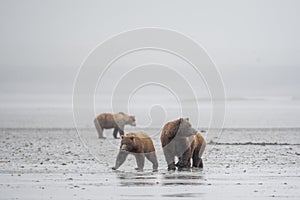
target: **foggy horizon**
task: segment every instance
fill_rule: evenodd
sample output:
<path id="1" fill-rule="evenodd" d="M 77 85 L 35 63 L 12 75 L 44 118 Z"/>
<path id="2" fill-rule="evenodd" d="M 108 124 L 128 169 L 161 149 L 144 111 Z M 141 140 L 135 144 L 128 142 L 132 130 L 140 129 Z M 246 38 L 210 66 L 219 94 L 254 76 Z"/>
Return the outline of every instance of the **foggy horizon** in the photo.
<path id="1" fill-rule="evenodd" d="M 99 44 L 108 38 L 121 32 L 142 27 L 159 27 L 178 31 L 190 37 L 204 47 L 217 66 L 223 79 L 228 98 L 251 97 L 293 97 L 297 99 L 300 97 L 300 59 L 299 55 L 300 49 L 299 38 L 300 32 L 298 12 L 300 8 L 300 1 L 251 1 L 244 3 L 239 1 L 213 2 L 191 2 L 183 7 L 175 2 L 160 2 L 160 7 L 156 7 L 154 2 L 141 3 L 136 1 L 134 6 L 130 6 L 123 2 L 110 2 L 105 4 L 91 0 L 89 8 L 82 2 L 44 2 L 28 1 L 24 2 L 2 1 L 0 7 L 1 15 L 0 22 L 1 26 L 0 47 L 1 56 L 0 63 L 0 95 L 11 96 L 13 101 L 13 95 L 31 95 L 35 96 L 44 95 L 71 95 L 76 75 L 80 66 L 89 53 Z M 115 13 L 108 13 L 112 8 Z"/>

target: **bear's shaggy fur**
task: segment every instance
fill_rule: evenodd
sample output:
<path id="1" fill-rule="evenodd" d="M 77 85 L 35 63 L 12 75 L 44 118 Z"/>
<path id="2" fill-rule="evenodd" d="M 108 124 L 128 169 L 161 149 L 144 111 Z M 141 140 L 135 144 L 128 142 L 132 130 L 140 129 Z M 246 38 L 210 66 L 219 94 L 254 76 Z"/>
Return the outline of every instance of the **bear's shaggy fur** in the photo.
<path id="1" fill-rule="evenodd" d="M 122 138 L 119 152 L 116 161 L 115 165 L 112 169 L 116 170 L 117 169 L 125 162 L 126 158 L 129 154 L 133 154 L 135 156 L 137 164 L 137 170 L 142 171 L 143 171 L 144 166 L 145 156 L 153 165 L 153 171 L 157 171 L 158 167 L 158 164 L 156 155 L 155 150 L 152 139 L 145 133 L 141 132 L 137 133 L 128 133 L 125 135 L 120 137 Z"/>
<path id="2" fill-rule="evenodd" d="M 200 132 L 197 132 L 195 136 L 192 136 L 193 140 L 191 146 L 192 162 L 193 160 L 192 166 L 198 168 L 203 168 L 203 165 L 202 156 L 204 152 L 206 146 L 206 142 L 202 135 L 201 136 Z"/>
<path id="3" fill-rule="evenodd" d="M 166 161 L 168 166 L 168 170 L 175 170 L 177 165 L 179 170 L 187 169 L 191 167 L 191 159 L 193 159 L 193 167 L 202 167 L 203 165 L 201 157 L 203 153 L 205 147 L 205 143 L 204 139 L 198 131 L 192 127 L 190 123 L 188 118 L 181 118 L 176 120 L 169 122 L 164 126 L 161 134 L 161 141 Z M 178 157 L 178 162 L 175 166 L 175 157 Z"/>
<path id="4" fill-rule="evenodd" d="M 136 116 L 130 116 L 122 112 L 120 112 L 116 114 L 103 113 L 99 115 L 94 119 L 94 123 L 98 133 L 98 137 L 100 138 L 104 138 L 103 135 L 103 130 L 105 129 L 109 129 L 114 128 L 113 134 L 114 138 L 117 138 L 117 134 L 119 131 L 120 135 L 120 136 L 124 135 L 124 129 L 125 125 L 127 125 L 136 126 L 135 117 Z"/>

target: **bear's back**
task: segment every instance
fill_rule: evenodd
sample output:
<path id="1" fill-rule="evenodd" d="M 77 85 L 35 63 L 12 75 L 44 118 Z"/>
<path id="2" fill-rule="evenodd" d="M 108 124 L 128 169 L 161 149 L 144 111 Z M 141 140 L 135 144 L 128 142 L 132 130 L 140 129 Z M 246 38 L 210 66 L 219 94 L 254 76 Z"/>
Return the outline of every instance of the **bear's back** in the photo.
<path id="1" fill-rule="evenodd" d="M 99 123 L 102 128 L 111 128 L 115 127 L 115 123 L 113 115 L 109 113 L 103 113 L 99 115 L 98 114 L 97 119 Z"/>
<path id="2" fill-rule="evenodd" d="M 165 124 L 162 130 L 161 137 L 161 142 L 163 147 L 171 142 L 171 141 L 175 136 L 177 132 L 179 129 L 180 124 L 180 120 L 178 119 L 173 121 L 172 121 Z"/>
<path id="3" fill-rule="evenodd" d="M 113 117 L 116 122 L 119 126 L 125 125 L 126 121 L 128 121 L 129 116 L 126 114 L 122 112 L 120 112 L 115 114 L 114 113 Z"/>
<path id="4" fill-rule="evenodd" d="M 143 151 L 144 153 L 148 153 L 156 151 L 155 150 L 153 142 L 151 138 L 147 133 L 143 132 L 136 132 L 134 133 L 127 133 L 126 136 L 134 136 L 137 140 L 139 144 L 142 149 L 140 150 Z"/>

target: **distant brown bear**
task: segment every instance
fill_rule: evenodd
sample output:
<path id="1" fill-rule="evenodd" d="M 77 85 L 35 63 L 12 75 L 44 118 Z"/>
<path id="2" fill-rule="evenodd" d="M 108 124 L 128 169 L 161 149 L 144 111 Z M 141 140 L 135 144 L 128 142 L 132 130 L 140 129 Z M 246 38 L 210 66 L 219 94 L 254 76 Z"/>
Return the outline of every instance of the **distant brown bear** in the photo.
<path id="1" fill-rule="evenodd" d="M 205 143 L 204 139 L 198 131 L 192 127 L 190 123 L 188 118 L 181 118 L 167 123 L 163 128 L 161 136 L 161 141 L 166 161 L 168 165 L 168 170 L 175 170 L 177 166 L 179 170 L 187 169 L 191 167 L 191 157 L 193 160 L 193 167 L 203 167 L 203 165 L 201 157 L 203 153 L 205 147 Z M 175 157 L 178 157 L 178 162 L 175 166 Z"/>
<path id="2" fill-rule="evenodd" d="M 157 171 L 158 169 L 158 164 L 156 155 L 155 150 L 152 139 L 145 133 L 141 132 L 137 133 L 128 133 L 124 136 L 121 136 L 122 140 L 121 141 L 120 149 L 117 157 L 115 165 L 112 169 L 115 170 L 119 168 L 125 161 L 126 159 L 129 154 L 133 154 L 135 156 L 137 164 L 137 170 L 139 171 L 143 171 L 144 166 L 145 156 L 153 165 L 153 171 Z"/>
<path id="3" fill-rule="evenodd" d="M 125 125 L 127 125 L 136 126 L 135 117 L 136 116 L 130 116 L 122 112 L 118 112 L 120 113 L 114 114 L 104 113 L 99 115 L 94 119 L 94 123 L 98 133 L 98 137 L 100 138 L 104 138 L 103 135 L 103 129 L 109 129 L 114 128 L 113 134 L 114 138 L 118 139 L 117 138 L 117 134 L 119 131 L 120 135 L 120 136 L 124 135 L 124 129 Z"/>

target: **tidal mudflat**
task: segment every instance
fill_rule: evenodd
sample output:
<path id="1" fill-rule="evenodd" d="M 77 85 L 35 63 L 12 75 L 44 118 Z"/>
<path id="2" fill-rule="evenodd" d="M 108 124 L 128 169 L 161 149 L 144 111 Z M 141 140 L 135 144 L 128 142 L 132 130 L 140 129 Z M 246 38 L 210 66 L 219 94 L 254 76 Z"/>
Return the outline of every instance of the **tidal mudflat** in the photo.
<path id="1" fill-rule="evenodd" d="M 181 172 L 168 172 L 158 137 L 154 135 L 160 131 L 156 128 L 147 131 L 152 133 L 157 152 L 159 165 L 159 171 L 155 173 L 151 172 L 151 163 L 146 160 L 144 172 L 137 172 L 133 169 L 136 165 L 134 157 L 129 156 L 127 160 L 117 172 L 110 169 L 114 164 L 118 149 L 119 140 L 113 139 L 109 132 L 106 140 L 97 140 L 95 129 L 87 129 L 82 132 L 87 134 L 82 140 L 89 144 L 88 150 L 77 135 L 76 129 L 68 128 L 2 128 L 0 136 L 0 199 L 148 199 L 216 199 L 220 198 L 243 199 L 300 199 L 300 128 L 248 129 L 225 129 L 220 137 L 208 136 L 208 146 L 204 156 L 204 169 Z"/>

